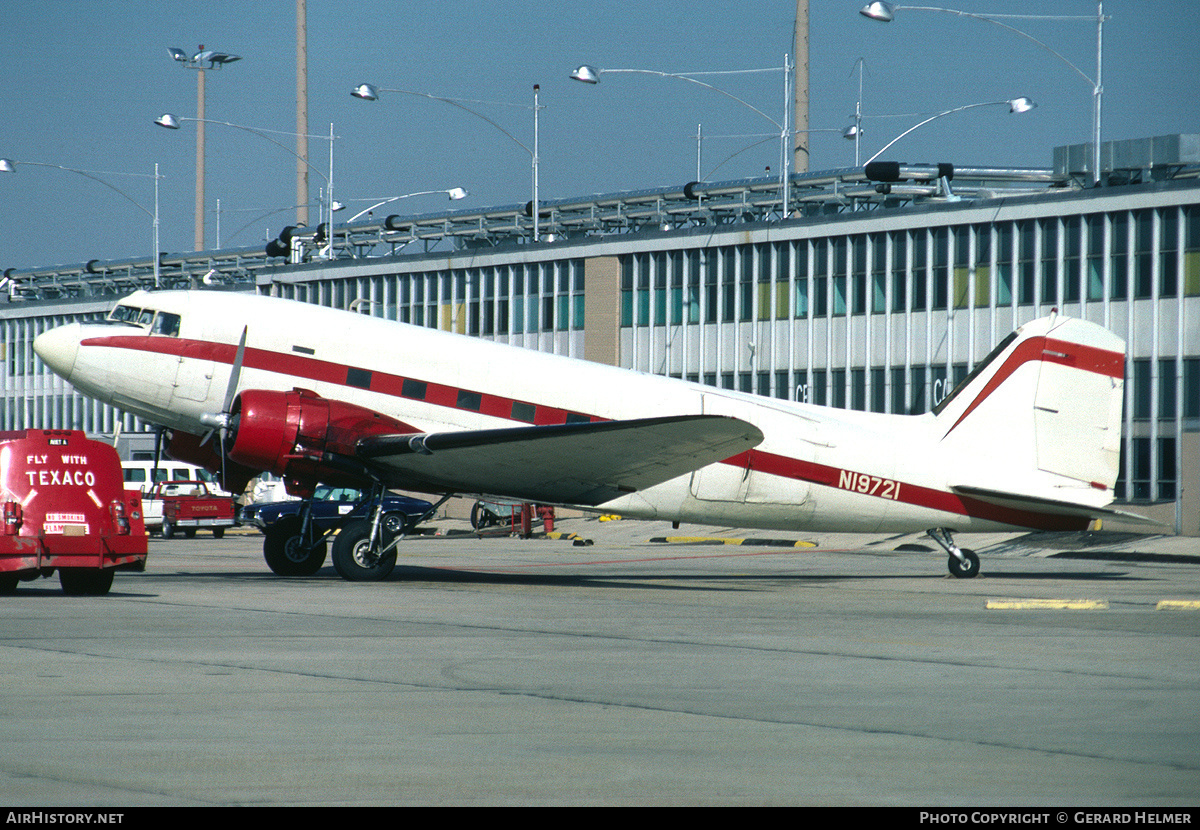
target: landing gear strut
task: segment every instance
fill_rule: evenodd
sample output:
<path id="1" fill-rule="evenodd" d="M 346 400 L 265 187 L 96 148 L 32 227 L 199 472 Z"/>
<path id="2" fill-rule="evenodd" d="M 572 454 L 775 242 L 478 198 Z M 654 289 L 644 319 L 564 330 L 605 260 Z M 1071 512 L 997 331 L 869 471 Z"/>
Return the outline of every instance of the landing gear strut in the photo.
<path id="1" fill-rule="evenodd" d="M 949 530 L 942 528 L 935 528 L 927 531 L 928 535 L 949 554 L 948 567 L 951 574 L 957 578 L 972 578 L 978 575 L 980 569 L 979 558 L 973 550 L 960 548 L 954 544 Z"/>
<path id="2" fill-rule="evenodd" d="M 373 489 L 371 500 L 374 506 L 371 512 L 371 518 L 352 521 L 340 530 L 332 545 L 332 557 L 334 566 L 339 575 L 350 581 L 379 581 L 387 578 L 393 570 L 396 560 L 396 546 L 412 529 L 435 513 L 452 495 L 446 495 L 421 516 L 400 526 L 388 521 L 388 517 L 382 515 L 383 486 L 377 485 Z"/>

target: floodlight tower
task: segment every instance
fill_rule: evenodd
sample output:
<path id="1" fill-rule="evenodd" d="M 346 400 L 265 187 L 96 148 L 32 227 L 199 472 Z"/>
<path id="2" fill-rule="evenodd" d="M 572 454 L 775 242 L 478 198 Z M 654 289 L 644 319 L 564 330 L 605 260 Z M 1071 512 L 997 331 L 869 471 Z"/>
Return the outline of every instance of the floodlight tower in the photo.
<path id="1" fill-rule="evenodd" d="M 198 252 L 205 249 L 205 73 L 206 69 L 219 69 L 227 64 L 241 60 L 240 56 L 205 49 L 202 43 L 198 48 L 198 52 L 191 56 L 178 47 L 168 47 L 169 55 L 181 65 L 198 71 L 196 154 L 195 248 Z"/>

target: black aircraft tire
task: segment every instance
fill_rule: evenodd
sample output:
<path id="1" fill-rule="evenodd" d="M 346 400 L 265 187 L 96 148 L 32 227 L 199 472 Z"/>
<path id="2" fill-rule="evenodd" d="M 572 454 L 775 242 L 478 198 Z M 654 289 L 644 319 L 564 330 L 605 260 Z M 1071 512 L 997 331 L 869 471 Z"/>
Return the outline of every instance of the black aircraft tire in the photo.
<path id="1" fill-rule="evenodd" d="M 957 578 L 973 578 L 977 576 L 980 570 L 980 565 L 979 558 L 973 550 L 965 549 L 960 549 L 966 561 L 965 563 L 961 563 L 954 555 L 950 555 L 948 559 L 948 567 L 951 574 Z"/>
<path id="2" fill-rule="evenodd" d="M 299 517 L 287 517 L 266 530 L 263 547 L 264 559 L 274 574 L 281 576 L 312 576 L 324 565 L 329 547 L 324 540 L 305 551 L 302 545 L 300 533 L 301 525 Z"/>
<path id="3" fill-rule="evenodd" d="M 396 553 L 394 548 L 382 556 L 375 556 L 370 549 L 371 522 L 367 520 L 357 520 L 343 527 L 334 540 L 332 548 L 333 565 L 341 577 L 349 581 L 380 581 L 387 578 L 394 568 L 396 561 Z"/>
<path id="4" fill-rule="evenodd" d="M 72 569 L 59 569 L 59 576 L 62 589 L 65 594 L 77 596 L 88 595 L 103 595 L 108 593 L 112 585 L 115 571 L 111 568 L 101 569 Z"/>

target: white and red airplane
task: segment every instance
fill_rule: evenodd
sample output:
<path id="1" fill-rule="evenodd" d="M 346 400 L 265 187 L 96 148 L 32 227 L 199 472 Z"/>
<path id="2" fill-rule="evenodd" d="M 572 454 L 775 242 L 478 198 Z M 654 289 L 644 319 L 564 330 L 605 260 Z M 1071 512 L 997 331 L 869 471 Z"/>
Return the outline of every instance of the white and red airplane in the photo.
<path id="1" fill-rule="evenodd" d="M 578 507 L 631 517 L 747 528 L 904 533 L 926 531 L 948 552 L 950 572 L 962 578 L 978 574 L 978 556 L 953 544 L 951 532 L 1033 529 L 1083 529 L 1095 517 L 1110 515 L 1120 447 L 1125 343 L 1098 325 L 1054 315 L 1028 323 L 1005 339 L 933 412 L 914 416 L 877 414 L 820 407 L 729 391 L 289 300 L 214 292 L 138 292 L 120 301 L 104 323 L 71 324 L 41 334 L 33 346 L 43 361 L 83 393 L 164 427 L 171 436 L 167 455 L 221 472 L 227 488 L 239 492 L 251 476 L 266 470 L 284 478 L 293 494 L 308 495 L 319 481 L 367 487 L 378 501 L 386 487 L 438 494 L 475 494 Z M 344 525 L 333 541 L 333 565 L 347 579 L 383 579 L 394 567 L 397 534 L 375 507 L 372 518 Z M 267 563 L 280 574 L 312 574 L 326 561 L 326 541 L 303 520 L 266 537 Z"/>

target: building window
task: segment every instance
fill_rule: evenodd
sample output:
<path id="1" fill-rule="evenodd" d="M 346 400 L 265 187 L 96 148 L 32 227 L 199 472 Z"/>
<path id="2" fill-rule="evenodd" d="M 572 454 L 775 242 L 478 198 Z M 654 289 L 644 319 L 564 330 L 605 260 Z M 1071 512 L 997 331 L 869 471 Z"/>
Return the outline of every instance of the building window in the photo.
<path id="1" fill-rule="evenodd" d="M 1135 298 L 1150 298 L 1153 294 L 1153 255 L 1154 235 L 1153 230 L 1154 218 L 1152 210 L 1139 210 L 1134 213 L 1134 270 Z"/>
<path id="2" fill-rule="evenodd" d="M 1200 295 L 1200 207 L 1192 205 L 1184 208 L 1184 251 L 1183 255 L 1184 283 L 1184 293 L 1188 296 L 1195 296 Z"/>
<path id="3" fill-rule="evenodd" d="M 1200 357 L 1190 357 L 1183 360 L 1183 418 L 1200 418 Z"/>
<path id="4" fill-rule="evenodd" d="M 1112 215 L 1111 223 L 1110 260 L 1111 265 L 1110 284 L 1110 299 L 1127 299 L 1129 295 L 1129 265 L 1130 241 L 1129 237 L 1131 225 L 1127 211 Z"/>
<path id="5" fill-rule="evenodd" d="M 1179 259 L 1179 232 L 1180 228 L 1177 208 L 1164 208 L 1160 213 L 1159 230 L 1159 297 L 1174 297 L 1178 295 Z"/>
<path id="6" fill-rule="evenodd" d="M 1139 420 L 1144 420 L 1150 418 L 1152 401 L 1152 382 L 1151 361 L 1147 359 L 1137 359 L 1132 362 L 1133 398 L 1132 402 L 1133 418 Z"/>

